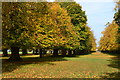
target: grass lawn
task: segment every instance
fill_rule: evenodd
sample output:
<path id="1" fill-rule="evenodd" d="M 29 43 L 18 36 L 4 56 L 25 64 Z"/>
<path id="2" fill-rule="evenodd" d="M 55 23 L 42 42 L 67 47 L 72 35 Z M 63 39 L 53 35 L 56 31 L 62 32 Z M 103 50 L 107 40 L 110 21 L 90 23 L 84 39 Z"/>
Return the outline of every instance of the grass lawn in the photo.
<path id="1" fill-rule="evenodd" d="M 98 52 L 96 52 L 88 55 L 79 55 L 75 57 L 44 57 L 40 59 L 39 56 L 40 55 L 32 55 L 20 56 L 23 58 L 23 62 L 7 62 L 3 60 L 8 59 L 8 57 L 0 57 L 3 59 L 2 72 L 2 78 L 106 78 L 104 77 L 111 78 L 109 77 L 115 78 L 120 76 L 116 76 L 119 71 L 119 67 L 118 66 L 115 62 L 120 60 L 116 59 L 116 56 L 108 55 L 109 54 L 105 54 Z M 113 74 L 115 75 L 110 75 Z"/>

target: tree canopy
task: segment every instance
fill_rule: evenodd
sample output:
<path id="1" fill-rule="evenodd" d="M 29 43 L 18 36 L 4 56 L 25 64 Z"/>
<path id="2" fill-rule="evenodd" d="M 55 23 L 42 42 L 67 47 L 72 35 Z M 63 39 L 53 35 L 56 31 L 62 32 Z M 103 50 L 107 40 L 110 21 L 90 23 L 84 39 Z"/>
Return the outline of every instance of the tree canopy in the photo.
<path id="1" fill-rule="evenodd" d="M 87 18 L 85 14 L 85 11 L 83 11 L 81 6 L 75 2 L 70 2 L 72 3 L 66 2 L 59 2 L 61 3 L 55 2 L 50 3 L 48 2 L 20 2 L 22 3 L 16 2 L 3 2 L 2 9 L 2 17 L 3 15 L 2 22 L 3 22 L 2 26 L 3 32 L 2 31 L 3 36 L 2 41 L 3 39 L 3 47 L 6 47 L 11 49 L 14 54 L 11 56 L 15 58 L 15 56 L 16 52 L 19 58 L 19 50 L 20 48 L 25 49 L 31 48 L 38 49 L 55 49 L 74 50 L 78 50 L 91 51 L 95 50 L 96 46 L 95 40 L 92 32 L 88 26 L 87 25 Z"/>
<path id="2" fill-rule="evenodd" d="M 114 21 L 110 24 L 108 24 L 108 26 L 104 29 L 106 30 L 102 32 L 103 36 L 102 38 L 101 36 L 101 39 L 99 43 L 100 43 L 99 50 L 104 51 L 118 51 L 120 47 L 120 43 L 119 45 L 117 41 L 118 33 L 118 26 Z"/>
<path id="3" fill-rule="evenodd" d="M 104 51 L 117 52 L 115 51 L 119 52 L 120 50 L 120 8 L 118 7 L 117 8 L 117 10 L 115 14 L 114 15 L 114 21 L 113 19 L 112 23 L 108 24 L 104 31 L 103 32 L 102 31 L 103 35 L 101 38 L 100 42 L 98 43 L 100 43 L 99 50 Z M 119 6 L 120 4 L 119 0 L 116 4 L 117 4 L 117 6 Z"/>
<path id="4" fill-rule="evenodd" d="M 60 3 L 61 7 L 66 9 L 69 15 L 72 19 L 71 18 L 71 22 L 74 26 L 78 33 L 80 37 L 79 40 L 80 44 L 79 49 L 82 50 L 89 50 L 90 51 L 92 47 L 96 48 L 94 47 L 97 45 L 91 46 L 92 42 L 90 42 L 90 38 L 93 39 L 93 43 L 95 43 L 95 41 L 93 37 L 89 37 L 92 35 L 93 35 L 91 31 L 90 32 L 90 28 L 87 26 L 87 16 L 85 15 L 85 11 L 83 11 L 81 6 L 75 2 L 60 2 L 59 5 Z"/>

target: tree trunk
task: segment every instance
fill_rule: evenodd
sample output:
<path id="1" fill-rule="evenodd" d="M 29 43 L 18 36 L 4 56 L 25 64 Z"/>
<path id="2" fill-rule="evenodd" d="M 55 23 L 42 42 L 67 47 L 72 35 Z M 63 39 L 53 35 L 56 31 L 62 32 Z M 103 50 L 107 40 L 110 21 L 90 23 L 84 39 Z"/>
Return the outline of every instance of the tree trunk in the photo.
<path id="1" fill-rule="evenodd" d="M 64 48 L 62 51 L 62 56 L 66 56 L 66 50 Z"/>
<path id="2" fill-rule="evenodd" d="M 33 54 L 35 54 L 35 50 L 33 48 Z"/>
<path id="3" fill-rule="evenodd" d="M 50 51 L 51 54 L 53 54 L 53 51 Z"/>
<path id="4" fill-rule="evenodd" d="M 68 50 L 68 55 L 71 56 L 72 55 L 72 51 L 70 50 Z"/>
<path id="5" fill-rule="evenodd" d="M 58 56 L 58 49 L 54 49 L 53 52 L 53 56 Z"/>
<path id="6" fill-rule="evenodd" d="M 19 51 L 19 47 L 11 47 L 11 55 L 9 59 L 11 61 L 21 61 L 22 59 L 21 57 L 20 59 Z"/>
<path id="7" fill-rule="evenodd" d="M 73 50 L 73 55 L 77 54 L 76 53 L 76 50 Z"/>
<path id="8" fill-rule="evenodd" d="M 22 55 L 26 55 L 27 53 L 27 49 L 22 49 Z"/>
<path id="9" fill-rule="evenodd" d="M 85 50 L 84 53 L 85 54 L 89 54 L 89 50 Z"/>
<path id="10" fill-rule="evenodd" d="M 39 50 L 40 58 L 42 58 L 42 54 L 43 50 L 41 49 Z"/>
<path id="11" fill-rule="evenodd" d="M 79 55 L 80 55 L 84 54 L 82 50 L 79 50 Z"/>
<path id="12" fill-rule="evenodd" d="M 48 53 L 47 52 L 44 48 L 43 53 L 44 54 Z"/>
<path id="13" fill-rule="evenodd" d="M 87 52 L 89 53 L 86 54 L 90 54 L 91 53 L 89 49 Z"/>
<path id="14" fill-rule="evenodd" d="M 83 50 L 83 54 L 86 54 L 86 50 Z"/>
<path id="15" fill-rule="evenodd" d="M 2 52 L 3 50 L 3 56 L 5 57 L 9 56 L 8 55 L 7 49 L 3 49 Z"/>
<path id="16" fill-rule="evenodd" d="M 35 55 L 38 55 L 38 49 L 35 50 Z"/>
<path id="17" fill-rule="evenodd" d="M 80 50 L 76 50 L 75 53 L 75 55 L 78 55 Z"/>

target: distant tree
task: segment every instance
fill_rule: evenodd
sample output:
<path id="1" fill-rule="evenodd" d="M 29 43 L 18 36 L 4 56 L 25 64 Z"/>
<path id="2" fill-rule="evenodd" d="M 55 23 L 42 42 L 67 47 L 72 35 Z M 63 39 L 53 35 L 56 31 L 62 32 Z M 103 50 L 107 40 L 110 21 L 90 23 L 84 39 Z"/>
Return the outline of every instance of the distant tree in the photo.
<path id="1" fill-rule="evenodd" d="M 103 37 L 101 37 L 101 39 L 99 43 L 100 43 L 100 45 L 98 49 L 102 51 L 116 52 L 120 52 L 120 2 L 119 1 L 115 3 L 117 4 L 116 8 L 116 13 L 114 15 L 114 19 L 112 23 L 107 25 L 105 26 L 107 26 L 103 32 L 101 33 L 103 33 Z"/>
<path id="2" fill-rule="evenodd" d="M 117 9 L 115 14 L 114 17 L 115 22 L 120 26 L 120 1 L 118 1 L 117 3 L 116 1 L 117 8 L 116 6 Z"/>
<path id="3" fill-rule="evenodd" d="M 119 26 L 118 29 L 118 35 L 120 35 L 120 1 L 119 1 L 115 4 L 117 5 L 116 9 L 117 8 L 116 12 L 114 16 L 114 20 L 118 25 Z M 120 45 L 120 36 L 116 37 L 119 39 L 117 40 Z"/>
<path id="4" fill-rule="evenodd" d="M 103 33 L 103 37 L 101 37 L 101 39 L 99 43 L 100 43 L 99 50 L 104 51 L 113 51 L 113 52 L 115 51 L 119 51 L 119 48 L 120 46 L 117 41 L 118 31 L 118 25 L 113 21 L 112 23 L 108 25 L 105 29 L 106 30 L 101 33 Z"/>
<path id="5" fill-rule="evenodd" d="M 86 53 L 90 51 L 92 47 L 92 42 L 90 45 L 90 39 L 89 41 L 91 34 L 92 36 L 92 34 L 89 27 L 88 28 L 86 21 L 87 23 L 87 18 L 85 14 L 85 11 L 83 11 L 81 6 L 79 5 L 81 4 L 77 4 L 77 3 L 73 1 L 74 2 L 62 2 L 58 3 L 62 6 L 61 7 L 66 9 L 69 15 L 72 19 L 71 18 L 71 22 L 74 26 L 77 32 L 80 37 L 79 39 L 78 37 L 79 41 L 79 47 L 74 49 L 77 49 L 74 51 L 79 50 L 77 53 L 80 52 L 81 53 L 85 52 Z M 92 37 L 93 39 L 94 41 L 94 37 Z M 94 44 L 95 44 L 95 43 L 93 40 Z"/>
<path id="6" fill-rule="evenodd" d="M 88 40 L 88 44 L 87 42 L 88 46 L 89 50 L 90 48 L 90 51 L 96 51 L 97 47 L 96 49 L 96 41 L 95 43 L 96 39 L 94 37 L 93 32 L 89 30 L 90 32 L 89 31 L 90 34 Z"/>

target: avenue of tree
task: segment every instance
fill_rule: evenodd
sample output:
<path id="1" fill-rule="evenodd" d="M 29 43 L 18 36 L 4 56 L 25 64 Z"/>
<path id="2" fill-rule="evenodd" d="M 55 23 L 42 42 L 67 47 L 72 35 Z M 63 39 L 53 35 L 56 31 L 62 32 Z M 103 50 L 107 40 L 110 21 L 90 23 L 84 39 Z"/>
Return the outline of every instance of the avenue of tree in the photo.
<path id="1" fill-rule="evenodd" d="M 104 29 L 106 30 L 101 33 L 103 33 L 103 37 L 101 37 L 101 39 L 99 43 L 100 43 L 99 50 L 102 51 L 112 52 L 119 53 L 120 51 L 120 10 L 119 5 L 120 7 L 120 1 L 118 2 L 117 3 L 117 7 L 116 12 L 114 16 L 114 21 L 113 19 L 112 23 L 106 25 L 108 26 Z"/>
<path id="2" fill-rule="evenodd" d="M 27 49 L 32 49 L 34 54 L 40 54 L 40 57 L 42 57 L 43 52 L 46 52 L 46 50 L 51 49 L 53 50 L 53 56 L 57 56 L 59 55 L 58 53 L 60 49 L 61 51 L 62 56 L 77 54 L 89 53 L 91 51 L 95 51 L 96 49 L 96 45 L 94 36 L 92 32 L 88 26 L 87 25 L 87 18 L 84 11 L 83 11 L 81 6 L 75 2 L 2 2 L 2 48 L 4 56 L 8 56 L 7 51 L 9 49 L 11 49 L 11 55 L 9 59 L 10 60 L 14 61 L 17 60 L 21 60 L 19 53 L 19 50 L 22 49 L 23 54 L 27 54 Z"/>

